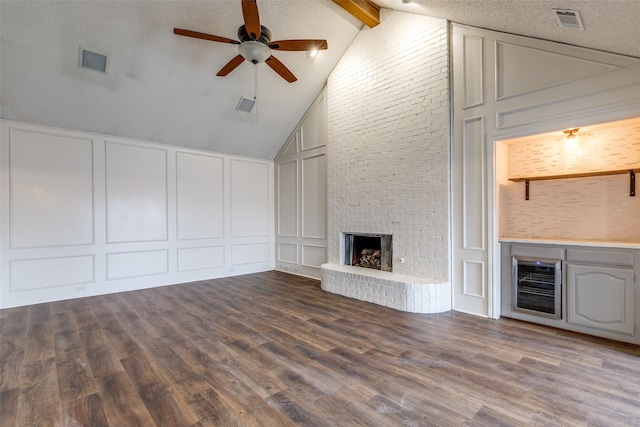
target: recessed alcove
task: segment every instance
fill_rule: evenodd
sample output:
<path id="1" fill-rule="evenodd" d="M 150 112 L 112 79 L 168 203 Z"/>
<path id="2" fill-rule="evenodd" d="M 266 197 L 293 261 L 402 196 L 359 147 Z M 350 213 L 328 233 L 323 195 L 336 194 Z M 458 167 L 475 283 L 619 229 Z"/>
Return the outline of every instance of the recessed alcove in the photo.
<path id="1" fill-rule="evenodd" d="M 563 239 L 629 242 L 640 242 L 640 216 L 636 215 L 640 207 L 640 197 L 632 196 L 633 182 L 629 171 L 640 169 L 640 117 L 580 127 L 570 136 L 562 129 L 552 132 L 500 141 L 496 146 L 496 174 L 499 187 L 498 208 L 499 237 Z M 529 201 L 525 196 L 528 192 Z"/>

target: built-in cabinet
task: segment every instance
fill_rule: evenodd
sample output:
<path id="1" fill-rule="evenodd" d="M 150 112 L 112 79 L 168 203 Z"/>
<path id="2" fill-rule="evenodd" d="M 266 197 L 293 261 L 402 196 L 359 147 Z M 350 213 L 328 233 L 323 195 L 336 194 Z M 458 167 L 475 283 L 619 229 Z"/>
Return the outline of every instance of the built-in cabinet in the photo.
<path id="1" fill-rule="evenodd" d="M 610 247 L 588 247 L 563 245 L 531 244 L 504 242 L 502 246 L 502 316 L 509 317 L 622 341 L 640 343 L 637 324 L 640 320 L 640 296 L 636 279 L 640 270 L 640 249 L 634 249 L 631 244 L 624 248 Z M 511 297 L 513 290 L 513 278 L 510 273 L 511 257 L 524 255 L 542 258 L 559 259 L 562 263 L 562 311 L 560 319 L 550 319 L 546 316 L 519 312 L 514 310 Z"/>
<path id="2" fill-rule="evenodd" d="M 567 323 L 596 328 L 608 331 L 633 335 L 634 331 L 634 282 L 633 253 L 619 250 L 600 250 L 595 251 L 573 250 L 567 250 L 566 276 L 567 292 Z"/>

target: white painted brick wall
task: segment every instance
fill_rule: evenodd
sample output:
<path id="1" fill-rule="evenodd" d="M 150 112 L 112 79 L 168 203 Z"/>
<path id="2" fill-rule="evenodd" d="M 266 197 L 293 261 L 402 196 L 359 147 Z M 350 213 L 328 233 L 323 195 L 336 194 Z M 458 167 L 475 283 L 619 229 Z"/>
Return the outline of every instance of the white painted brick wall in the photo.
<path id="1" fill-rule="evenodd" d="M 404 275 L 343 265 L 331 264 L 325 264 L 322 268 L 322 289 L 334 293 L 356 299 L 369 302 L 403 311 L 417 313 L 438 313 L 450 311 L 452 307 L 451 288 L 450 283 L 446 282 L 442 283 Z"/>
<path id="2" fill-rule="evenodd" d="M 449 260 L 449 150 L 448 33 L 446 20 L 382 9 L 382 23 L 375 28 L 362 30 L 329 77 L 327 89 L 328 111 L 328 259 L 330 263 L 340 264 L 340 231 L 393 234 L 394 272 L 448 282 Z M 398 262 L 400 257 L 405 258 L 405 265 Z"/>

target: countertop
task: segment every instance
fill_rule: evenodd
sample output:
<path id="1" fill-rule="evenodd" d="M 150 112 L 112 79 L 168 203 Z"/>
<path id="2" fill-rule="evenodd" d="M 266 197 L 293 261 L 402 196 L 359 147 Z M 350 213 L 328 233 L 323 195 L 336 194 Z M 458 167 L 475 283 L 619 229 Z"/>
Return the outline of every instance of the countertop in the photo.
<path id="1" fill-rule="evenodd" d="M 552 239 L 542 238 L 532 238 L 510 237 L 503 237 L 499 238 L 499 243 L 517 243 L 540 244 L 552 245 L 571 246 L 598 247 L 622 248 L 635 249 L 640 249 L 640 242 L 625 242 L 615 241 L 593 240 Z"/>

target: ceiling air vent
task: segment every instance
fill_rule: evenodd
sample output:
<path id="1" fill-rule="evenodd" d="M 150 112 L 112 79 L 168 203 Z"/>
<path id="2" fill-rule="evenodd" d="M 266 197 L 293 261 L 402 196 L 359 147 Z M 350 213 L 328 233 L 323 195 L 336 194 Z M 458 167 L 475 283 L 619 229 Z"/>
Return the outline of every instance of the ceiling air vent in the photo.
<path id="1" fill-rule="evenodd" d="M 256 101 L 254 100 L 241 97 L 236 107 L 236 110 L 248 113 L 250 113 L 255 104 Z"/>
<path id="2" fill-rule="evenodd" d="M 80 48 L 79 67 L 96 71 L 103 73 L 106 73 L 107 65 L 107 56 L 94 52 Z"/>
<path id="3" fill-rule="evenodd" d="M 584 27 L 578 11 L 567 10 L 563 9 L 553 9 L 554 13 L 560 26 L 560 27 L 573 29 L 584 30 Z"/>

